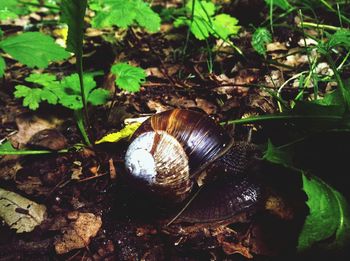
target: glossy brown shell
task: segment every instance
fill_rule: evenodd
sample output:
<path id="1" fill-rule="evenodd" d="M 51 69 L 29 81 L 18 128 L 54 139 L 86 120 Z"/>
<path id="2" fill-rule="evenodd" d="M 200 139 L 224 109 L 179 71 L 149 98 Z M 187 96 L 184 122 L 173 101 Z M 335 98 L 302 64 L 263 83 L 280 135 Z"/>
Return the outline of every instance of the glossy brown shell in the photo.
<path id="1" fill-rule="evenodd" d="M 153 115 L 142 124 L 135 133 L 133 139 L 144 133 L 150 131 L 165 131 L 176 139 L 183 147 L 189 159 L 190 174 L 193 175 L 201 171 L 209 164 L 224 153 L 233 143 L 232 139 L 225 130 L 207 115 L 196 111 L 181 109 L 174 109 Z"/>

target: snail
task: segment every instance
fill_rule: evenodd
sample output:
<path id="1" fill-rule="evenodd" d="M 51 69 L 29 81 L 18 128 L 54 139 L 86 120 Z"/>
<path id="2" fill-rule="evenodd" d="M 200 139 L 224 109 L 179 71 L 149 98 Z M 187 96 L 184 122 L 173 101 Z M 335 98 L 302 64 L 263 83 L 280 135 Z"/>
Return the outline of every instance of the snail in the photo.
<path id="1" fill-rule="evenodd" d="M 258 151 L 252 146 L 233 142 L 232 137 L 219 125 L 207 115 L 196 111 L 181 109 L 174 109 L 153 115 L 142 124 L 133 135 L 125 156 L 125 165 L 128 172 L 133 181 L 155 196 L 167 201 L 177 203 L 182 202 L 189 197 L 199 182 L 204 179 L 204 183 L 215 183 L 215 179 L 222 180 L 221 176 L 227 176 L 228 180 L 220 183 L 229 184 L 228 193 L 234 194 L 237 204 L 231 207 L 235 209 L 239 204 L 243 208 L 256 203 L 261 195 L 259 186 L 248 182 L 249 178 L 244 176 L 249 160 Z M 211 203 L 215 206 L 215 198 Z M 204 201 L 198 197 L 197 201 Z M 220 192 L 226 190 L 219 188 Z M 232 200 L 228 195 L 228 201 Z M 208 191 L 212 190 L 209 185 Z M 236 177 L 233 181 L 231 177 Z"/>

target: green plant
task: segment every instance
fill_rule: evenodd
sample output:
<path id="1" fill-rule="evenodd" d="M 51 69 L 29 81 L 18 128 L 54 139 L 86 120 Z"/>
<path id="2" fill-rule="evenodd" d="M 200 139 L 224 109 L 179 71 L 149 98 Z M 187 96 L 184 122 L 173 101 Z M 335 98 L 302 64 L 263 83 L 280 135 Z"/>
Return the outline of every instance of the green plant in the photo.
<path id="1" fill-rule="evenodd" d="M 117 63 L 111 67 L 111 71 L 116 77 L 115 83 L 120 89 L 125 90 L 131 92 L 137 92 L 140 90 L 140 86 L 145 80 L 146 75 L 145 71 L 141 68 L 129 65 L 130 64 L 124 63 Z"/>
<path id="2" fill-rule="evenodd" d="M 54 11 L 58 12 L 59 8 L 55 0 L 47 1 L 50 2 L 46 4 L 42 3 L 44 1 L 34 0 L 2 0 L 4 1 L 0 1 L 0 21 L 9 19 L 13 19 L 19 17 L 19 16 L 27 14 L 33 11 L 37 11 L 39 7 L 45 7 L 50 11 Z"/>
<path id="3" fill-rule="evenodd" d="M 203 0 L 201 1 L 196 0 L 192 1 L 192 0 L 187 2 L 186 6 L 187 16 L 181 16 L 175 20 L 174 25 L 175 27 L 179 27 L 184 25 L 188 26 L 193 34 L 197 39 L 202 40 L 207 39 L 210 35 L 216 38 L 220 39 L 227 40 L 229 36 L 237 34 L 240 28 L 241 27 L 237 25 L 239 21 L 235 18 L 227 14 L 219 14 L 215 15 L 217 8 L 213 2 Z"/>
<path id="4" fill-rule="evenodd" d="M 30 67 L 45 68 L 49 65 L 49 62 L 62 60 L 67 58 L 71 55 L 57 44 L 54 41 L 51 37 L 42 33 L 38 32 L 27 32 L 15 36 L 11 36 L 4 39 L 0 41 L 0 49 L 1 49 L 23 64 Z M 0 56 L 0 77 L 2 77 L 5 69 L 6 65 L 4 58 Z"/>
<path id="5" fill-rule="evenodd" d="M 61 81 L 57 80 L 56 76 L 51 74 L 32 74 L 25 79 L 28 83 L 32 84 L 33 88 L 26 85 L 16 85 L 14 94 L 16 98 L 23 98 L 23 105 L 28 107 L 33 110 L 37 110 L 42 102 L 46 102 L 53 105 L 60 105 L 72 110 L 81 110 L 83 107 L 78 74 L 73 74 L 62 79 Z M 85 74 L 84 76 L 85 98 L 89 104 L 96 106 L 104 104 L 107 100 L 109 96 L 109 91 L 96 87 L 96 83 L 93 78 L 95 74 Z"/>
<path id="6" fill-rule="evenodd" d="M 271 33 L 265 28 L 261 27 L 256 29 L 252 36 L 252 46 L 256 51 L 258 53 L 265 56 L 266 54 L 266 44 L 270 43 L 272 41 L 272 37 Z"/>
<path id="7" fill-rule="evenodd" d="M 121 28 L 126 28 L 132 25 L 136 24 L 144 28 L 148 31 L 153 33 L 158 31 L 160 28 L 160 23 L 161 21 L 159 15 L 152 10 L 148 3 L 146 3 L 142 0 L 101 0 L 99 1 L 91 1 L 90 6 L 96 11 L 96 15 L 92 21 L 92 26 L 100 28 L 104 27 L 108 27 L 117 26 Z"/>

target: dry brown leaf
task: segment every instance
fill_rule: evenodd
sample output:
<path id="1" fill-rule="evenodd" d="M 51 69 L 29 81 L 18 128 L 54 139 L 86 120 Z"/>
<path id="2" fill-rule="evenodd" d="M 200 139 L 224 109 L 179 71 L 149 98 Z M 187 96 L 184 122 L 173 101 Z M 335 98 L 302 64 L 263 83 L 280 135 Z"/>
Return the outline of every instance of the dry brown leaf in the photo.
<path id="1" fill-rule="evenodd" d="M 19 190 L 23 191 L 27 194 L 31 195 L 35 194 L 36 195 L 47 195 L 50 193 L 51 189 L 43 184 L 39 177 L 35 176 L 28 176 L 27 178 L 23 179 L 21 179 L 21 181 L 16 180 L 16 186 Z"/>
<path id="2" fill-rule="evenodd" d="M 76 215 L 72 215 L 77 219 L 70 223 L 69 227 L 65 230 L 63 235 L 55 241 L 54 246 L 55 244 L 55 250 L 57 254 L 62 254 L 67 253 L 72 250 L 81 248 L 85 247 L 90 243 L 90 239 L 96 235 L 102 225 L 101 217 L 95 215 L 91 213 L 79 213 Z"/>
<path id="3" fill-rule="evenodd" d="M 23 167 L 22 166 L 19 159 L 20 159 L 20 156 L 16 155 L 6 155 L 0 157 L 0 179 L 6 180 L 10 180 L 15 179 L 17 171 L 21 169 Z"/>
<path id="4" fill-rule="evenodd" d="M 198 108 L 202 109 L 204 111 L 208 114 L 211 115 L 216 113 L 217 111 L 217 107 L 212 103 L 204 99 L 198 98 L 195 99 Z"/>
<path id="5" fill-rule="evenodd" d="M 11 143 L 17 148 L 23 148 L 25 144 L 29 141 L 34 134 L 45 129 L 51 129 L 55 128 L 61 124 L 62 120 L 55 118 L 47 119 L 28 113 L 29 114 L 24 114 L 16 118 L 16 122 L 18 129 L 18 133 L 10 137 Z"/>
<path id="6" fill-rule="evenodd" d="M 30 232 L 45 219 L 46 215 L 46 206 L 38 204 L 13 192 L 5 190 L 0 188 L 0 216 L 11 228 L 15 229 L 17 233 Z"/>

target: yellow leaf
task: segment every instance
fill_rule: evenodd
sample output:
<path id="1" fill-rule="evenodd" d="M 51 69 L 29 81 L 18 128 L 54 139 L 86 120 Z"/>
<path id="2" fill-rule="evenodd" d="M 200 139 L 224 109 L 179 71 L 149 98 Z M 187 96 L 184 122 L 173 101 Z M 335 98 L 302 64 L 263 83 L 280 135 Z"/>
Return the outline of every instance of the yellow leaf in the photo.
<path id="1" fill-rule="evenodd" d="M 109 134 L 105 136 L 101 139 L 95 142 L 95 144 L 97 144 L 109 142 L 117 142 L 123 139 L 131 137 L 133 134 L 141 124 L 142 123 L 136 122 L 131 124 L 130 124 L 125 127 L 121 130 L 117 132 Z"/>

